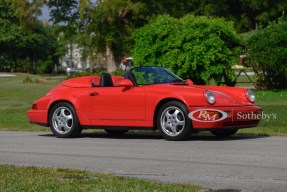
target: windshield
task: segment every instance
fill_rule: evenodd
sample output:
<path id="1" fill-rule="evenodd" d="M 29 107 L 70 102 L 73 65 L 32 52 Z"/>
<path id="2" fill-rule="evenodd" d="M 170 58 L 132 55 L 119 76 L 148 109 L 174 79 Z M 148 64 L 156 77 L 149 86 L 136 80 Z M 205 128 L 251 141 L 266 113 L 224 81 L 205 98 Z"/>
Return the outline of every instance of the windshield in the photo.
<path id="1" fill-rule="evenodd" d="M 132 77 L 137 85 L 143 85 L 160 84 L 176 82 L 183 82 L 183 80 L 171 72 L 167 69 L 162 67 L 135 67 L 137 68 L 133 68 L 130 72 Z"/>

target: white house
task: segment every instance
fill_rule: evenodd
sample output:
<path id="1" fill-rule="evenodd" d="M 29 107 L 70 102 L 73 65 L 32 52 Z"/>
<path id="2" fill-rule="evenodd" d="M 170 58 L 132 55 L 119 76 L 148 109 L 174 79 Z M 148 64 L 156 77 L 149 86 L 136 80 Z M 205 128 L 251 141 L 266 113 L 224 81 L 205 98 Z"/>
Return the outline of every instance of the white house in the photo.
<path id="1" fill-rule="evenodd" d="M 67 44 L 67 52 L 60 60 L 60 66 L 64 69 L 68 68 L 85 69 L 90 67 L 90 64 L 89 59 L 83 59 L 82 54 L 83 52 L 83 48 L 81 48 L 76 44 Z"/>

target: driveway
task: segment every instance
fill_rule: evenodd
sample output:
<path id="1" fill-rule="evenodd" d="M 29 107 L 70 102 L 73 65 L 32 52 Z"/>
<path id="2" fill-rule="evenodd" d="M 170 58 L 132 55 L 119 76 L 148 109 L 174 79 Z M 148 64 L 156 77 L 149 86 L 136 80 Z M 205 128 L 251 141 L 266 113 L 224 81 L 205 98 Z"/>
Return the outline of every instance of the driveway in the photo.
<path id="1" fill-rule="evenodd" d="M 81 138 L 71 139 L 62 139 L 56 138 L 48 132 L 39 133 L 31 132 L 0 132 L 0 164 L 29 165 L 56 167 L 70 167 L 84 169 L 91 171 L 102 172 L 147 179 L 158 181 L 190 183 L 195 184 L 214 189 L 232 189 L 240 191 L 286 191 L 287 187 L 287 137 L 258 137 L 236 136 L 223 140 L 217 139 L 212 136 L 192 136 L 189 141 L 175 142 L 163 140 L 158 134 L 147 133 L 139 134 L 138 133 L 128 134 L 119 138 L 113 138 L 104 133 L 89 133 L 83 134 Z"/>

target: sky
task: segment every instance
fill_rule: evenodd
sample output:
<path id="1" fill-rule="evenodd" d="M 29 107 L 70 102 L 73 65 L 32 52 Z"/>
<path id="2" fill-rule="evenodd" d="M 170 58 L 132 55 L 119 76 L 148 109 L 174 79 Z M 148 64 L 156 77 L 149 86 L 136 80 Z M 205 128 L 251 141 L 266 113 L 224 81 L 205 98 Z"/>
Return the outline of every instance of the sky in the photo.
<path id="1" fill-rule="evenodd" d="M 42 9 L 42 15 L 38 18 L 41 20 L 49 20 L 49 10 L 47 6 L 45 5 Z M 91 0 L 92 3 L 95 3 L 97 1 L 95 0 Z"/>
<path id="2" fill-rule="evenodd" d="M 47 6 L 44 6 L 42 9 L 42 15 L 38 18 L 41 20 L 45 20 L 49 19 L 49 10 Z"/>

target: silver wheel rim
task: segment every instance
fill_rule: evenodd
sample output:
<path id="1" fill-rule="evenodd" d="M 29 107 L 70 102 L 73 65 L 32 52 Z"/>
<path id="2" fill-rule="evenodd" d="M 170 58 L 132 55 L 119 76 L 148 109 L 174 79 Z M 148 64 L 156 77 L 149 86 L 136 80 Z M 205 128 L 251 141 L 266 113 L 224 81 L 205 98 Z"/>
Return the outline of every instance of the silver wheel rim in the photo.
<path id="1" fill-rule="evenodd" d="M 71 129 L 73 125 L 73 116 L 71 110 L 66 107 L 58 107 L 54 112 L 52 118 L 52 123 L 55 130 L 57 132 L 60 134 L 64 134 L 68 133 Z"/>
<path id="2" fill-rule="evenodd" d="M 162 112 L 160 119 L 161 126 L 163 131 L 168 135 L 174 137 L 174 136 L 178 136 L 184 130 L 185 124 L 185 118 L 184 114 L 181 109 L 177 108 L 179 107 L 172 106 L 167 108 Z"/>

